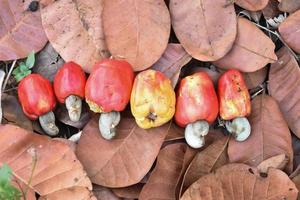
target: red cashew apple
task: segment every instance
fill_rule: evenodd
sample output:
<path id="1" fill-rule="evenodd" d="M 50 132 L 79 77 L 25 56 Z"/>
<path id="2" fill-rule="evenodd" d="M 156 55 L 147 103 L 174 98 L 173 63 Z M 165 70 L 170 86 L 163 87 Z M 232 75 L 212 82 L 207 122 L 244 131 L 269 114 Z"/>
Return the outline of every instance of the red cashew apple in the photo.
<path id="1" fill-rule="evenodd" d="M 52 136 L 57 135 L 59 131 L 55 123 L 55 117 L 52 111 L 56 105 L 56 99 L 53 90 L 52 86 L 49 80 L 38 74 L 30 74 L 21 80 L 18 87 L 18 97 L 22 107 L 23 111 L 30 119 L 35 120 L 38 118 L 43 129 L 47 134 Z"/>
<path id="2" fill-rule="evenodd" d="M 60 103 L 65 103 L 67 108 L 70 119 L 75 122 L 79 121 L 82 109 L 82 100 L 85 96 L 85 90 L 86 78 L 85 74 L 80 65 L 73 62 L 67 62 L 60 68 L 55 76 L 54 81 L 54 91 L 57 98 Z"/>
<path id="3" fill-rule="evenodd" d="M 219 108 L 217 95 L 215 91 L 213 83 L 207 73 L 203 72 L 198 72 L 181 80 L 178 91 L 177 98 L 175 117 L 176 123 L 180 126 L 185 127 L 185 138 L 187 142 L 191 147 L 195 148 L 199 148 L 203 146 L 205 142 L 204 136 L 208 134 L 209 128 L 209 124 L 215 121 L 218 115 Z"/>
<path id="4" fill-rule="evenodd" d="M 251 130 L 250 124 L 246 117 L 251 113 L 251 107 L 250 96 L 242 75 L 238 70 L 231 69 L 222 74 L 218 82 L 218 91 L 220 106 L 220 117 L 224 120 L 226 120 L 226 127 L 228 131 L 234 135 L 237 141 L 243 141 L 249 137 Z M 228 120 L 233 120 L 232 122 Z"/>
<path id="5" fill-rule="evenodd" d="M 131 65 L 126 61 L 122 60 L 108 59 L 104 59 L 94 65 L 91 73 L 86 83 L 85 92 L 86 100 L 91 110 L 97 113 L 101 113 L 99 120 L 99 129 L 102 136 L 106 139 L 112 139 L 115 135 L 115 128 L 118 124 L 120 120 L 120 111 L 124 110 L 129 101 L 134 78 L 134 73 Z"/>

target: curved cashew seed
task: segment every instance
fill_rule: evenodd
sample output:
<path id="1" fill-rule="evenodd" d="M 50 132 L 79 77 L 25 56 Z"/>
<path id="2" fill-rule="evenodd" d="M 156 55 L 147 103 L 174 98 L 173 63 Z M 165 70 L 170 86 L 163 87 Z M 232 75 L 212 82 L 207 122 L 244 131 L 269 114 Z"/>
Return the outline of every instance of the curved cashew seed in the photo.
<path id="1" fill-rule="evenodd" d="M 71 121 L 76 122 L 78 122 L 80 118 L 82 109 L 82 102 L 81 98 L 75 95 L 71 95 L 67 97 L 65 101 L 66 107 L 68 111 L 69 116 Z"/>
<path id="2" fill-rule="evenodd" d="M 201 148 L 203 145 L 204 147 L 205 141 L 204 136 L 208 134 L 209 129 L 209 125 L 208 122 L 204 121 L 197 121 L 193 123 L 187 125 L 185 129 L 185 139 L 189 146 L 190 146 L 193 148 Z"/>
<path id="3" fill-rule="evenodd" d="M 251 127 L 249 121 L 244 117 L 237 117 L 239 118 L 235 118 L 232 122 L 228 121 L 227 121 L 225 125 L 226 125 L 226 129 L 235 137 L 235 140 L 241 142 L 241 141 L 245 141 L 249 136 L 251 132 Z"/>
<path id="4" fill-rule="evenodd" d="M 42 128 L 46 133 L 47 134 L 51 136 L 55 136 L 59 133 L 59 129 L 58 128 L 55 124 L 55 116 L 53 112 L 51 111 L 41 116 L 39 116 L 39 121 Z"/>
<path id="5" fill-rule="evenodd" d="M 116 126 L 119 124 L 121 117 L 119 112 L 111 111 L 113 112 L 106 113 L 102 113 L 100 114 L 99 123 L 99 129 L 101 134 L 104 139 L 110 140 L 115 137 L 116 133 Z"/>

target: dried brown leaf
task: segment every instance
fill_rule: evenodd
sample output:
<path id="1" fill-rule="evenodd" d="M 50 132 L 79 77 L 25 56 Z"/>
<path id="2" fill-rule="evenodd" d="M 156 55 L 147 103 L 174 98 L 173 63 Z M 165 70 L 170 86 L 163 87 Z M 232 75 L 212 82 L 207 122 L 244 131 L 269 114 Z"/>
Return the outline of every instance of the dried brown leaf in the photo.
<path id="1" fill-rule="evenodd" d="M 36 200 L 35 193 L 33 189 L 32 189 L 22 182 L 15 177 L 12 177 L 11 184 L 20 191 L 22 196 L 21 199 L 22 200 Z M 26 195 L 26 199 L 24 198 L 25 194 L 26 190 L 27 191 Z"/>
<path id="2" fill-rule="evenodd" d="M 170 128 L 167 135 L 165 139 L 165 141 L 171 141 L 175 140 L 184 139 L 184 128 L 180 127 L 173 121 L 172 120 L 170 127 Z"/>
<path id="3" fill-rule="evenodd" d="M 278 16 L 281 13 L 279 9 L 278 10 L 278 6 L 279 2 L 276 0 L 269 0 L 268 4 L 267 5 L 262 11 L 263 15 L 266 20 L 271 19 Z"/>
<path id="4" fill-rule="evenodd" d="M 98 121 L 95 117 L 85 126 L 77 148 L 77 155 L 80 161 L 81 161 L 93 183 L 113 188 L 120 187 L 126 187 L 138 183 L 147 173 L 153 164 L 163 142 L 165 137 L 168 133 L 170 127 L 170 123 L 160 127 L 146 130 L 139 128 L 136 124 L 134 118 L 123 118 L 117 128 L 117 137 L 110 141 L 108 141 L 102 138 L 99 132 Z"/>
<path id="5" fill-rule="evenodd" d="M 91 72 L 92 67 L 96 61 L 108 56 L 108 54 L 104 39 L 101 14 L 103 9 L 102 0 L 44 0 L 41 2 L 42 11 L 41 9 L 42 19 L 42 23 L 45 31 L 50 42 L 54 48 L 62 57 L 66 61 L 73 61 L 81 65 L 86 72 Z"/>
<path id="6" fill-rule="evenodd" d="M 263 95 L 259 96 L 255 97 L 251 104 L 252 108 L 252 112 L 249 118 L 249 121 L 251 125 L 251 135 L 246 141 L 242 142 L 236 142 L 233 138 L 229 141 L 228 150 L 228 154 L 230 162 L 238 162 L 247 164 L 251 166 L 257 166 L 263 161 L 271 157 L 275 156 L 279 154 L 284 154 L 289 158 L 289 162 L 285 169 L 289 174 L 292 170 L 293 152 L 291 142 L 291 135 L 288 127 L 275 100 L 271 96 Z"/>
<path id="7" fill-rule="evenodd" d="M 241 7 L 247 10 L 254 11 L 263 10 L 261 9 L 265 8 L 268 3 L 269 0 L 235 0 L 234 2 Z"/>
<path id="8" fill-rule="evenodd" d="M 254 72 L 243 73 L 243 78 L 244 76 L 245 83 L 248 89 L 252 89 L 255 88 L 260 85 L 267 79 L 268 71 L 268 67 L 264 67 Z"/>
<path id="9" fill-rule="evenodd" d="M 282 112 L 291 130 L 295 134 L 300 138 L 300 96 L 298 95 L 300 91 L 300 71 L 299 66 L 296 60 L 286 48 L 281 48 L 277 53 L 279 60 L 275 63 L 271 65 L 269 75 L 269 80 L 268 89 L 270 94 L 279 104 L 280 109 Z"/>
<path id="10" fill-rule="evenodd" d="M 300 37 L 299 33 L 300 25 L 300 10 L 297 11 L 289 16 L 279 25 L 278 29 L 283 39 L 289 46 L 291 48 L 297 52 L 298 53 L 300 53 Z"/>
<path id="11" fill-rule="evenodd" d="M 122 188 L 114 188 L 112 189 L 113 193 L 117 195 L 119 197 L 123 198 L 127 198 L 138 199 L 140 192 L 141 194 L 142 189 L 145 184 L 141 183 L 140 183 L 130 186 Z"/>
<path id="12" fill-rule="evenodd" d="M 264 67 L 269 63 L 276 62 L 277 58 L 274 52 L 275 45 L 269 37 L 268 37 L 258 28 L 250 21 L 244 18 L 238 17 L 238 30 L 237 37 L 231 50 L 229 53 L 219 60 L 214 62 L 213 63 L 217 66 L 224 69 L 230 69 L 232 68 L 237 69 L 243 72 L 253 72 L 258 70 Z"/>
<path id="13" fill-rule="evenodd" d="M 269 169 L 270 168 L 274 168 L 282 170 L 285 168 L 289 161 L 288 157 L 284 154 L 280 154 L 276 156 L 274 156 L 263 161 L 257 166 L 258 171 L 262 173 L 267 173 Z"/>
<path id="14" fill-rule="evenodd" d="M 168 9 L 163 0 L 153 0 L 149 1 L 131 0 L 128 1 L 118 0 L 112 1 L 104 1 L 103 20 L 105 39 L 109 50 L 113 57 L 125 59 L 132 65 L 135 71 L 140 71 L 150 67 L 160 58 L 167 46 L 169 37 L 171 24 Z"/>
<path id="15" fill-rule="evenodd" d="M 245 199 L 261 200 L 265 199 L 280 200 L 285 199 L 290 200 L 294 200 L 297 198 L 298 190 L 293 182 L 288 177 L 285 173 L 280 170 L 272 168 L 267 174 L 262 175 L 256 168 L 243 164 L 229 164 L 220 168 L 214 173 L 204 176 L 194 183 L 184 194 L 181 200 L 218 200 L 222 199 L 227 200 L 247 200 Z"/>
<path id="16" fill-rule="evenodd" d="M 95 195 L 97 198 L 97 200 L 121 200 L 121 198 L 120 198 L 114 194 L 111 190 L 111 189 L 106 188 L 98 185 L 93 185 L 93 191 Z"/>
<path id="17" fill-rule="evenodd" d="M 176 84 L 177 84 L 180 73 L 182 67 L 188 63 L 192 58 L 184 49 L 180 44 L 173 43 L 169 43 L 167 47 L 167 48 L 162 56 L 152 67 L 152 69 L 160 71 L 163 73 L 171 80 L 173 88 L 175 88 Z"/>
<path id="18" fill-rule="evenodd" d="M 52 46 L 51 43 L 48 43 L 41 52 L 39 52 L 36 56 L 35 68 L 34 66 L 32 70 L 32 71 L 36 73 L 40 74 L 52 82 L 53 82 L 54 78 L 55 75 L 57 71 L 64 63 L 64 61 L 55 50 Z"/>
<path id="19" fill-rule="evenodd" d="M 12 168 L 13 174 L 19 179 L 27 185 L 33 170 L 33 175 L 30 186 L 45 199 L 57 199 L 63 195 L 65 200 L 72 199 L 83 199 L 82 196 L 91 197 L 86 199 L 93 199 L 91 191 L 92 187 L 91 183 L 84 170 L 81 164 L 77 159 L 72 149 L 66 144 L 56 140 L 52 140 L 45 136 L 41 136 L 12 125 L 2 125 L 0 128 L 0 164 L 7 163 Z M 35 169 L 33 169 L 34 163 L 36 159 Z"/>
<path id="20" fill-rule="evenodd" d="M 28 10 L 28 5 L 26 2 L 18 0 L 1 0 L 0 3 L 0 60 L 12 60 L 26 57 L 32 51 L 37 52 L 42 49 L 47 42 L 47 38 L 42 26 L 41 19 L 40 11 L 32 12 Z"/>
<path id="21" fill-rule="evenodd" d="M 227 0 L 200 0 L 202 1 L 194 0 L 171 0 L 169 5 L 171 14 L 173 28 L 180 42 L 188 53 L 193 57 L 199 60 L 206 61 L 213 61 L 222 58 L 231 48 L 235 39 L 237 31 L 236 24 L 236 17 L 233 4 L 227 4 Z"/>
<path id="22" fill-rule="evenodd" d="M 299 8 L 300 10 L 300 1 L 298 0 L 280 0 L 280 3 L 278 7 L 280 11 L 281 10 L 283 12 L 287 12 L 292 13 L 298 10 Z"/>
<path id="23" fill-rule="evenodd" d="M 228 163 L 227 148 L 226 150 L 229 139 L 229 137 L 224 137 L 221 139 L 217 140 L 210 145 L 205 149 L 202 151 L 197 153 L 194 158 L 191 162 L 184 175 L 183 181 L 181 187 L 179 199 L 181 196 L 187 189 L 191 185 L 196 181 L 203 176 L 212 172 L 222 166 Z"/>
<path id="24" fill-rule="evenodd" d="M 30 131 L 34 130 L 33 129 L 33 125 L 31 121 L 26 117 L 22 110 L 22 108 L 16 96 L 10 95 L 3 93 L 2 100 L 3 118 L 9 123 L 14 124 Z"/>
<path id="25" fill-rule="evenodd" d="M 140 194 L 139 198 L 140 200 L 153 199 L 176 199 L 176 194 L 177 182 L 179 181 L 183 164 L 185 153 L 187 150 L 187 145 L 182 143 L 173 144 L 169 145 L 162 149 L 158 155 L 157 163 L 148 181 L 143 188 Z"/>

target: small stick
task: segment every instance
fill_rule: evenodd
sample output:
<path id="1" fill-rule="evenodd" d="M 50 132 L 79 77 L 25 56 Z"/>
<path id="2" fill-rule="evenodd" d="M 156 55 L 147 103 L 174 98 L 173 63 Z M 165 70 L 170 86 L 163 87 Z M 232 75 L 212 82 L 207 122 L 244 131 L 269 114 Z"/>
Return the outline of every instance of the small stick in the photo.
<path id="1" fill-rule="evenodd" d="M 10 69 L 4 82 L 3 87 L 1 87 L 2 89 L 2 93 L 4 91 L 8 81 L 13 70 L 15 66 L 17 60 L 14 60 L 14 61 Z"/>

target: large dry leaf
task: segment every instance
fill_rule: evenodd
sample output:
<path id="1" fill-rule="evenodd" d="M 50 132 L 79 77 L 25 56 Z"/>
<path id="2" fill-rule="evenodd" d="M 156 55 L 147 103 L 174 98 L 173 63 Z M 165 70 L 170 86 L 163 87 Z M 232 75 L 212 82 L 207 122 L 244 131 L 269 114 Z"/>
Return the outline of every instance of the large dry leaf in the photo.
<path id="1" fill-rule="evenodd" d="M 244 164 L 229 164 L 220 168 L 214 173 L 204 176 L 194 183 L 184 194 L 181 200 L 221 200 L 246 200 L 250 199 L 255 200 L 284 200 L 282 199 L 291 200 L 296 200 L 298 192 L 298 190 L 295 185 L 283 171 L 273 168 L 268 171 L 268 174 L 261 175 L 257 169 Z"/>
<path id="2" fill-rule="evenodd" d="M 108 54 L 104 39 L 101 14 L 103 9 L 102 0 L 43 0 L 41 13 L 43 26 L 51 44 L 54 48 L 62 57 L 66 61 L 73 61 L 81 65 L 86 72 L 90 72 L 94 63 L 103 58 L 108 56 Z"/>
<path id="3" fill-rule="evenodd" d="M 47 42 L 47 38 L 42 26 L 41 20 L 40 11 L 32 12 L 28 10 L 28 3 L 20 0 L 1 0 L 0 3 L 0 60 L 12 60 L 26 57 L 32 50 L 36 52 L 42 49 Z"/>
<path id="4" fill-rule="evenodd" d="M 284 154 L 281 154 L 274 156 L 267 159 L 261 162 L 257 167 L 258 171 L 262 173 L 267 173 L 270 168 L 274 168 L 278 169 L 283 170 L 287 164 L 289 160 L 287 156 Z"/>
<path id="5" fill-rule="evenodd" d="M 187 150 L 187 145 L 182 143 L 178 143 L 169 145 L 162 149 L 158 155 L 157 163 L 148 181 L 143 188 L 139 197 L 140 200 L 153 199 L 171 199 L 176 200 L 176 191 L 177 183 L 180 178 L 181 172 L 183 165 L 184 157 Z"/>
<path id="6" fill-rule="evenodd" d="M 170 9 L 173 27 L 177 37 L 187 52 L 193 57 L 199 60 L 206 61 L 213 61 L 222 58 L 231 48 L 235 39 L 237 31 L 236 18 L 235 12 L 233 4 L 227 6 L 227 0 L 213 0 L 215 1 L 207 0 L 170 0 Z"/>
<path id="7" fill-rule="evenodd" d="M 265 6 L 266 7 L 269 1 L 270 0 L 235 0 L 234 2 L 241 7 L 247 10 L 254 11 L 262 10 Z"/>
<path id="8" fill-rule="evenodd" d="M 253 99 L 252 103 L 252 112 L 249 118 L 249 121 L 251 125 L 251 135 L 246 141 L 242 142 L 236 142 L 233 138 L 229 141 L 228 150 L 228 154 L 230 162 L 239 162 L 247 164 L 253 166 L 257 166 L 263 161 L 271 157 L 275 156 L 279 154 L 284 154 L 289 158 L 289 163 L 285 169 L 287 172 L 291 172 L 292 170 L 293 153 L 291 141 L 291 135 L 288 127 L 275 100 L 270 96 L 265 95 L 261 95 Z"/>
<path id="9" fill-rule="evenodd" d="M 103 139 L 99 133 L 98 122 L 97 118 L 92 118 L 83 130 L 83 132 L 76 150 L 77 150 L 77 155 L 80 161 L 81 161 L 93 183 L 99 184 L 100 185 L 114 188 L 119 187 L 124 187 L 138 183 L 147 173 L 153 164 L 163 142 L 165 137 L 168 133 L 171 122 L 161 127 L 145 130 L 138 127 L 135 122 L 134 118 L 123 118 L 117 128 L 117 137 L 110 141 Z"/>
<path id="10" fill-rule="evenodd" d="M 3 117 L 8 123 L 16 125 L 31 131 L 33 130 L 33 123 L 25 115 L 19 102 L 16 96 L 10 95 L 3 93 L 2 100 Z"/>
<path id="11" fill-rule="evenodd" d="M 144 185 L 144 183 L 140 183 L 130 186 L 122 188 L 113 188 L 112 190 L 114 194 L 121 198 L 127 198 L 138 199 L 139 195 L 141 192 Z"/>
<path id="12" fill-rule="evenodd" d="M 160 71 L 163 73 L 171 80 L 174 89 L 176 85 L 181 71 L 181 68 L 189 62 L 192 58 L 184 49 L 181 45 L 182 44 L 170 43 L 167 47 L 164 53 L 160 59 L 152 66 L 152 69 Z"/>
<path id="13" fill-rule="evenodd" d="M 180 127 L 177 125 L 176 125 L 174 121 L 171 121 L 170 129 L 169 130 L 167 135 L 165 139 L 165 141 L 171 141 L 175 140 L 184 139 L 184 128 Z"/>
<path id="14" fill-rule="evenodd" d="M 77 159 L 72 149 L 66 144 L 56 140 L 52 140 L 45 136 L 41 136 L 12 125 L 2 125 L 0 128 L 0 164 L 7 163 L 12 169 L 14 174 L 18 179 L 27 184 L 33 171 L 32 179 L 30 185 L 34 190 L 46 199 L 59 199 L 53 197 L 64 196 L 64 199 L 84 199 L 76 195 L 80 194 L 91 198 L 83 198 L 87 200 L 92 198 L 93 200 L 91 191 L 92 187 L 91 183 L 84 170 L 81 164 Z M 33 170 L 34 162 L 37 164 Z"/>
<path id="15" fill-rule="evenodd" d="M 289 46 L 290 47 L 298 53 L 300 53 L 300 37 L 299 33 L 300 25 L 300 10 L 297 11 L 288 17 L 279 25 L 278 29 L 283 39 Z"/>
<path id="16" fill-rule="evenodd" d="M 274 63 L 277 59 L 275 52 L 274 54 L 275 45 L 269 37 L 268 37 L 251 22 L 249 20 L 240 17 L 238 20 L 238 30 L 237 37 L 234 43 L 233 47 L 230 52 L 221 59 L 213 63 L 217 66 L 224 69 L 230 69 L 232 68 L 237 69 L 243 72 L 253 72 L 258 70 L 264 67 L 269 63 Z"/>
<path id="17" fill-rule="evenodd" d="M 268 89 L 270 94 L 279 104 L 279 106 L 291 130 L 295 134 L 300 138 L 300 98 L 299 94 L 300 90 L 300 70 L 297 62 L 291 54 L 286 48 L 281 48 L 277 53 L 279 60 L 275 63 L 271 65 L 269 75 L 269 80 Z"/>
<path id="18" fill-rule="evenodd" d="M 264 68 L 258 70 L 254 72 L 243 73 L 243 78 L 244 76 L 245 83 L 248 89 L 253 89 L 260 85 L 266 80 L 268 73 L 268 67 L 264 67 Z"/>
<path id="19" fill-rule="evenodd" d="M 58 70 L 64 63 L 64 61 L 55 50 L 52 46 L 51 43 L 48 43 L 41 52 L 39 52 L 36 56 L 36 60 L 35 65 L 32 69 L 33 72 L 36 73 L 40 74 L 52 82 L 53 82 L 55 74 L 56 74 Z"/>
<path id="20" fill-rule="evenodd" d="M 121 0 L 104 0 L 103 23 L 105 38 L 109 50 L 113 57 L 126 59 L 133 67 L 134 71 L 140 71 L 150 67 L 160 58 L 167 46 L 170 32 L 170 18 L 168 10 L 163 0 L 129 0 L 125 1 Z"/>
<path id="21" fill-rule="evenodd" d="M 194 158 L 191 162 L 184 175 L 184 176 L 180 191 L 180 195 L 179 197 L 185 192 L 187 188 L 200 178 L 205 175 L 208 174 L 222 166 L 228 163 L 228 158 L 226 149 L 229 139 L 229 137 L 224 137 L 224 138 L 217 140 L 210 145 L 205 149 L 202 151 L 197 153 Z"/>
<path id="22" fill-rule="evenodd" d="M 299 8 L 300 10 L 300 1 L 298 0 L 280 0 L 280 3 L 278 7 L 279 9 L 280 10 L 284 12 L 288 12 L 291 13 L 297 11 Z"/>

